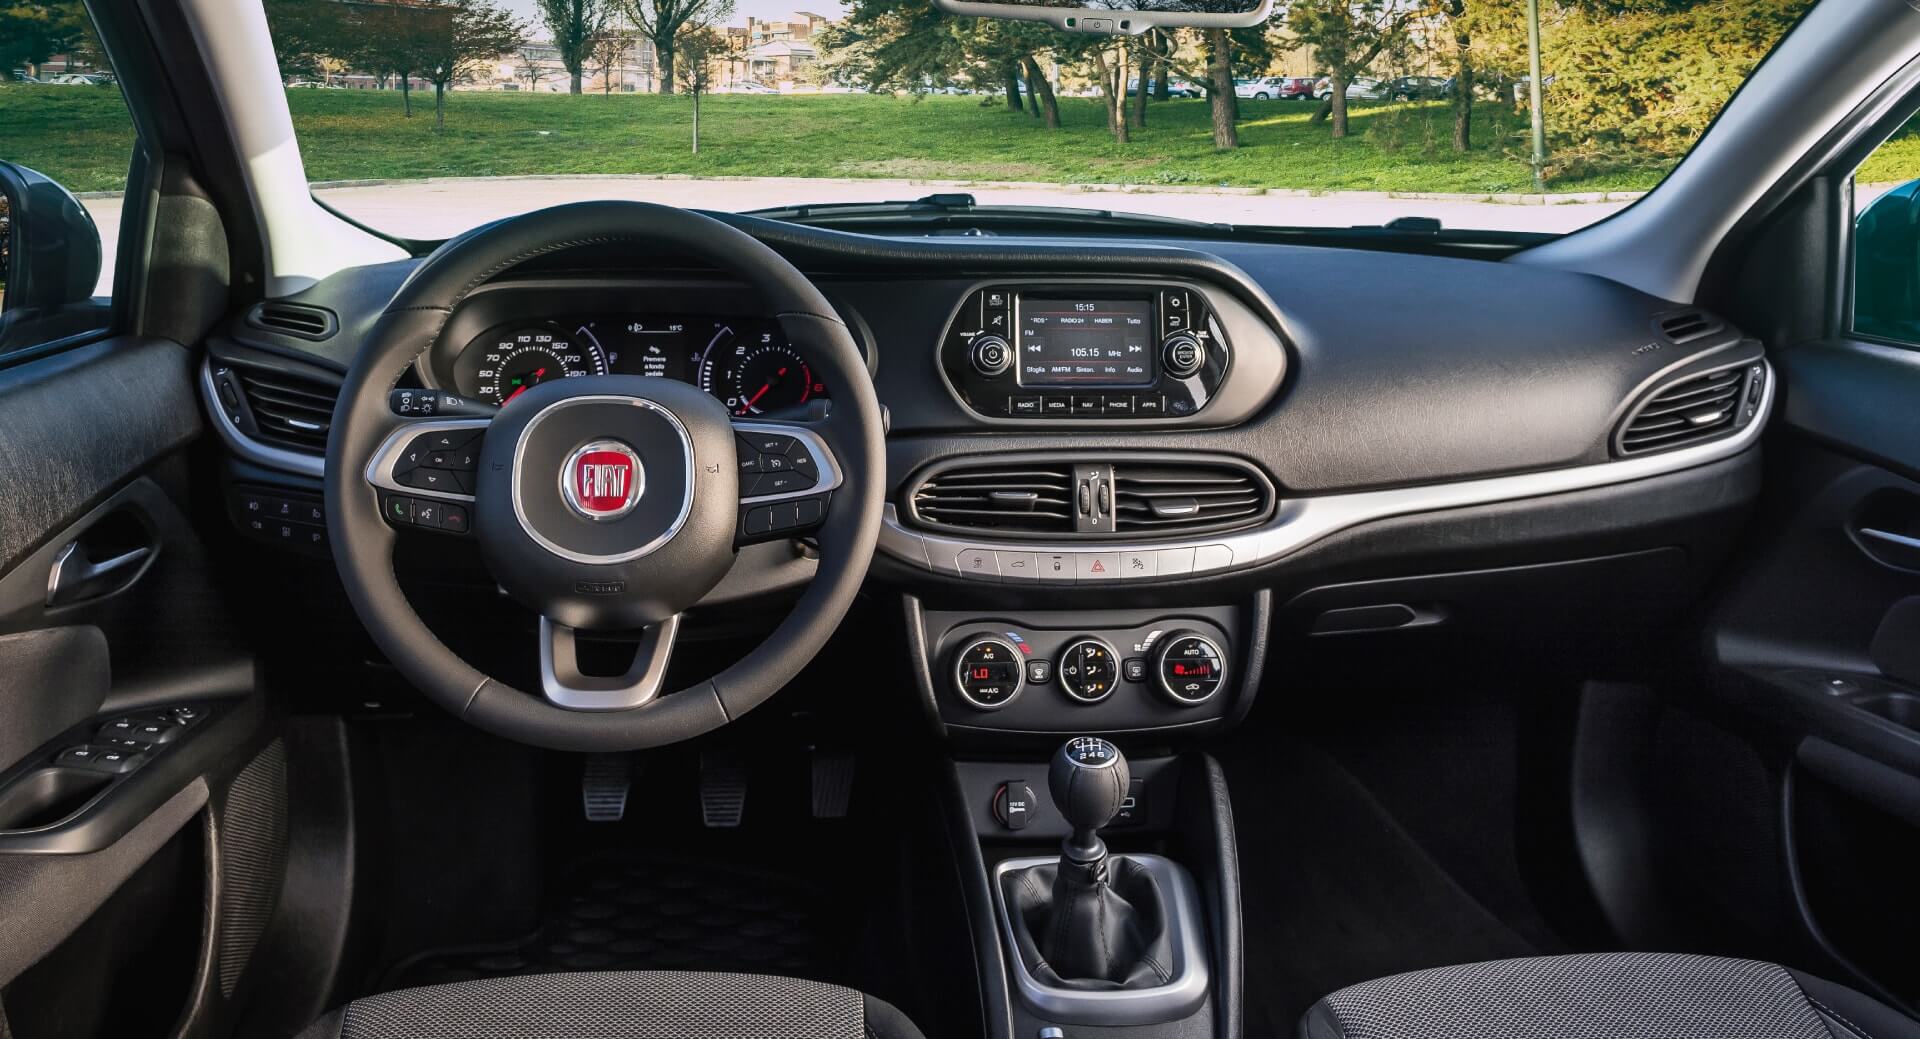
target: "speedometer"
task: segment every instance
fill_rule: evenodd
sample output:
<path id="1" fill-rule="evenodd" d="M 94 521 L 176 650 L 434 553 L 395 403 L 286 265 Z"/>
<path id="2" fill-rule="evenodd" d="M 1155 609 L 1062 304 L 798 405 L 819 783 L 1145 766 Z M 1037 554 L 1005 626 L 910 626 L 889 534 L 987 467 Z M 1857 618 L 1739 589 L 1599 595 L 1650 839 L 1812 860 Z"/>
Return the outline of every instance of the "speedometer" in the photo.
<path id="1" fill-rule="evenodd" d="M 477 384 L 476 397 L 503 406 L 534 386 L 555 379 L 608 373 L 606 355 L 590 335 L 578 339 L 549 326 L 506 329 L 479 344 L 482 350 L 475 373 Z"/>

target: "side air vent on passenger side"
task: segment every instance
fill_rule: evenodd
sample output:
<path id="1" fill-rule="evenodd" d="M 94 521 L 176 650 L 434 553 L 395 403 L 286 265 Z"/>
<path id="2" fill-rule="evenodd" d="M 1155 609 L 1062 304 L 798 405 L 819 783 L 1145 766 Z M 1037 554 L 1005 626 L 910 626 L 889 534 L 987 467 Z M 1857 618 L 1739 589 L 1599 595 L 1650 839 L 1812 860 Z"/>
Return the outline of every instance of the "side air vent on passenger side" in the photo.
<path id="1" fill-rule="evenodd" d="M 237 383 L 245 404 L 241 431 L 263 442 L 309 454 L 323 455 L 339 386 L 320 377 L 294 373 L 283 369 L 248 364 L 215 370 L 216 388 Z"/>
<path id="2" fill-rule="evenodd" d="M 1676 448 L 1726 435 L 1745 423 L 1756 412 L 1767 373 L 1764 364 L 1754 361 L 1682 378 L 1650 392 L 1629 415 L 1614 439 L 1617 455 L 1632 455 Z"/>
<path id="3" fill-rule="evenodd" d="M 945 468 L 928 477 L 912 494 L 910 508 L 914 519 L 923 526 L 1013 533 L 1071 533 L 1075 526 L 1073 503 L 1074 467 L 1070 462 L 1010 463 Z"/>
<path id="4" fill-rule="evenodd" d="M 1115 531 L 1147 537 L 1220 531 L 1251 525 L 1268 517 L 1273 510 L 1273 495 L 1267 482 L 1246 468 L 1226 463 L 1187 464 L 1183 463 L 1159 464 L 1116 462 L 1113 474 Z"/>
<path id="5" fill-rule="evenodd" d="M 1658 324 L 1663 335 L 1673 344 L 1682 344 L 1716 334 L 1726 327 L 1724 322 L 1700 310 L 1688 310 L 1659 318 Z"/>
<path id="6" fill-rule="evenodd" d="M 250 309 L 246 318 L 248 325 L 268 331 L 318 341 L 330 338 L 338 328 L 337 319 L 331 310 L 315 306 L 277 301 L 263 301 Z"/>

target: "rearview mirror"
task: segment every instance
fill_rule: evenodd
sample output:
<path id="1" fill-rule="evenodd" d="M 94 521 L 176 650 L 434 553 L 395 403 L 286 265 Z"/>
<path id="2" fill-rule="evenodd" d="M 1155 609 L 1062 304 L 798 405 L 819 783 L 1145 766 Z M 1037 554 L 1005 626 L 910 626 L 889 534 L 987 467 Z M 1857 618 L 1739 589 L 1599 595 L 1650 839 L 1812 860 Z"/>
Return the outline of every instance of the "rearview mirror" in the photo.
<path id="1" fill-rule="evenodd" d="M 31 168 L 0 161 L 0 278 L 0 349 L 21 346 L 25 337 L 44 342 L 101 326 L 102 307 L 93 300 L 103 261 L 101 238 L 89 213 L 75 196 L 58 183 Z"/>
<path id="2" fill-rule="evenodd" d="M 1101 35 L 1136 35 L 1153 28 L 1195 27 L 1200 28 L 1244 28 L 1265 22 L 1271 13 L 1272 0 L 1087 0 L 1078 4 L 1069 0 L 933 0 L 937 9 L 953 15 L 1045 22 L 1059 29 Z"/>

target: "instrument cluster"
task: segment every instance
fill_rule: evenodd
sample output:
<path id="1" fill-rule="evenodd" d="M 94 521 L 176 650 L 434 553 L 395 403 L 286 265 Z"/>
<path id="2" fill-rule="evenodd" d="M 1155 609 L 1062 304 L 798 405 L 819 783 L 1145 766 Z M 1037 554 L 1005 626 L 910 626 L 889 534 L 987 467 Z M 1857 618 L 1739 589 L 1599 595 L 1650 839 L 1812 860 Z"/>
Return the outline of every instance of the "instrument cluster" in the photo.
<path id="1" fill-rule="evenodd" d="M 502 407 L 533 386 L 553 379 L 612 373 L 672 379 L 694 384 L 714 395 L 736 416 L 768 415 L 795 409 L 828 395 L 805 357 L 787 341 L 775 321 L 765 318 L 646 314 L 570 320 L 518 321 L 489 328 L 460 351 L 452 370 L 454 385 L 464 395 Z"/>

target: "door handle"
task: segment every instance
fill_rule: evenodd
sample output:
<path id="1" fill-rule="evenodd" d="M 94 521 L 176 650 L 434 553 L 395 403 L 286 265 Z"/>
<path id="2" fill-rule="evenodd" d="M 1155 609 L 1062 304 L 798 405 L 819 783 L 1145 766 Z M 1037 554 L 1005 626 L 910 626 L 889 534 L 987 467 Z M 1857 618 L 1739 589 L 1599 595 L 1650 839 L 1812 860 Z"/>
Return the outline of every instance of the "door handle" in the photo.
<path id="1" fill-rule="evenodd" d="M 155 553 L 151 544 L 128 548 L 97 559 L 87 551 L 84 537 L 70 543 L 58 553 L 50 569 L 46 602 L 48 607 L 67 606 L 117 593 L 129 586 L 139 577 Z"/>

